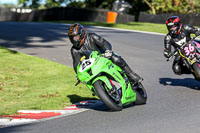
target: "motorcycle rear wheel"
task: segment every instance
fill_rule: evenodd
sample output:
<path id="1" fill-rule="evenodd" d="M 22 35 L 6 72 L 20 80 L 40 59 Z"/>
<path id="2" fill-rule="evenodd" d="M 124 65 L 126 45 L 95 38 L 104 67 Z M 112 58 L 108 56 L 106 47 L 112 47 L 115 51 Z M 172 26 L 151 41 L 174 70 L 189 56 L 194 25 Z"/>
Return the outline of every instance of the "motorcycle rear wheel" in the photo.
<path id="1" fill-rule="evenodd" d="M 109 108 L 113 111 L 121 111 L 123 107 L 122 105 L 116 103 L 116 101 L 113 101 L 115 100 L 111 98 L 106 90 L 103 85 L 103 82 L 100 80 L 98 80 L 94 82 L 94 87 L 97 94 L 104 103 Z"/>

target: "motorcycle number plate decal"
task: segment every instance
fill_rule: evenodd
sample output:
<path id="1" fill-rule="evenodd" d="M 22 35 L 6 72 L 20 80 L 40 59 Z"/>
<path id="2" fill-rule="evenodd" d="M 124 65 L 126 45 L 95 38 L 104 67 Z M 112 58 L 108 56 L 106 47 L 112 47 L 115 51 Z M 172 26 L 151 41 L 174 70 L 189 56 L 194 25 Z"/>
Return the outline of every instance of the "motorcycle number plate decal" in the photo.
<path id="1" fill-rule="evenodd" d="M 187 56 L 188 56 L 195 50 L 194 45 L 193 47 L 190 43 L 189 46 L 184 47 L 184 51 L 186 55 Z"/>
<path id="2" fill-rule="evenodd" d="M 83 60 L 81 65 L 79 69 L 80 72 L 83 72 L 93 65 L 93 64 L 95 60 L 95 59 L 92 58 L 92 59 Z"/>

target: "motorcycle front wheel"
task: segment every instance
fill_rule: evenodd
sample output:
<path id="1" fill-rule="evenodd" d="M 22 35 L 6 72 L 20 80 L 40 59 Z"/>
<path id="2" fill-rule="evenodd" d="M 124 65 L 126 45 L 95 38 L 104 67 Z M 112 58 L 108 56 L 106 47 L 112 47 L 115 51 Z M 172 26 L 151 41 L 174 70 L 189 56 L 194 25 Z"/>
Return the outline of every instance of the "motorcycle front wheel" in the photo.
<path id="1" fill-rule="evenodd" d="M 136 90 L 136 101 L 134 102 L 136 106 L 137 105 L 141 105 L 146 104 L 147 98 L 147 94 L 145 89 L 141 83 L 139 83 L 134 86 L 134 90 Z"/>
<path id="2" fill-rule="evenodd" d="M 108 93 L 110 92 L 107 92 L 104 86 L 106 85 L 100 80 L 96 80 L 98 81 L 94 82 L 94 88 L 96 92 L 99 97 L 104 103 L 109 108 L 113 111 L 121 111 L 123 107 L 122 104 L 118 103 L 117 104 L 117 100 L 116 102 L 110 95 L 113 95 Z"/>
<path id="3" fill-rule="evenodd" d="M 194 75 L 196 80 L 200 81 L 200 65 L 198 63 L 194 63 L 192 66 L 194 71 Z"/>

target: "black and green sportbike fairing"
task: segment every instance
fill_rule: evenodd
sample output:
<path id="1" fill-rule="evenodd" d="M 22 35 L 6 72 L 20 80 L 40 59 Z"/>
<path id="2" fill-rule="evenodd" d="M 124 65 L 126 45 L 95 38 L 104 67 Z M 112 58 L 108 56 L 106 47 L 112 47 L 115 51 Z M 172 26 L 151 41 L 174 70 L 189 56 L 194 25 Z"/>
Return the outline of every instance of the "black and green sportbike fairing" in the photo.
<path id="1" fill-rule="evenodd" d="M 79 80 L 77 84 L 81 82 L 86 84 L 93 94 L 99 97 L 110 109 L 114 111 L 118 111 L 122 110 L 123 106 L 132 103 L 139 105 L 144 104 L 146 103 L 147 97 L 146 91 L 141 83 L 137 83 L 132 80 L 129 80 L 125 73 L 119 66 L 115 65 L 112 61 L 107 58 L 104 57 L 104 54 L 100 54 L 99 55 L 97 51 L 88 51 L 89 56 L 88 57 L 84 56 L 81 58 L 79 63 L 77 67 L 77 74 L 78 80 Z"/>

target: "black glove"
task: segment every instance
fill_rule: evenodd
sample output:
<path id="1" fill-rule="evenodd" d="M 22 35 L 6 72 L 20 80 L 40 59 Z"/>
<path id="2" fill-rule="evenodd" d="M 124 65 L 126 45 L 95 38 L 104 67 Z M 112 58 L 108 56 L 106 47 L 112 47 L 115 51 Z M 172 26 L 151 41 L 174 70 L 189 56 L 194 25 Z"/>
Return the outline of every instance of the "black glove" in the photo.
<path id="1" fill-rule="evenodd" d="M 200 31 L 199 31 L 194 35 L 199 36 L 200 35 Z"/>
<path id="2" fill-rule="evenodd" d="M 165 49 L 163 53 L 166 58 L 169 58 L 170 57 L 172 53 L 166 50 Z"/>
<path id="3" fill-rule="evenodd" d="M 111 50 L 106 50 L 104 54 L 105 57 L 107 58 L 111 58 L 112 54 L 113 56 L 113 51 Z"/>
<path id="4" fill-rule="evenodd" d="M 196 32 L 195 35 L 198 36 L 200 35 L 200 28 L 195 28 Z"/>

